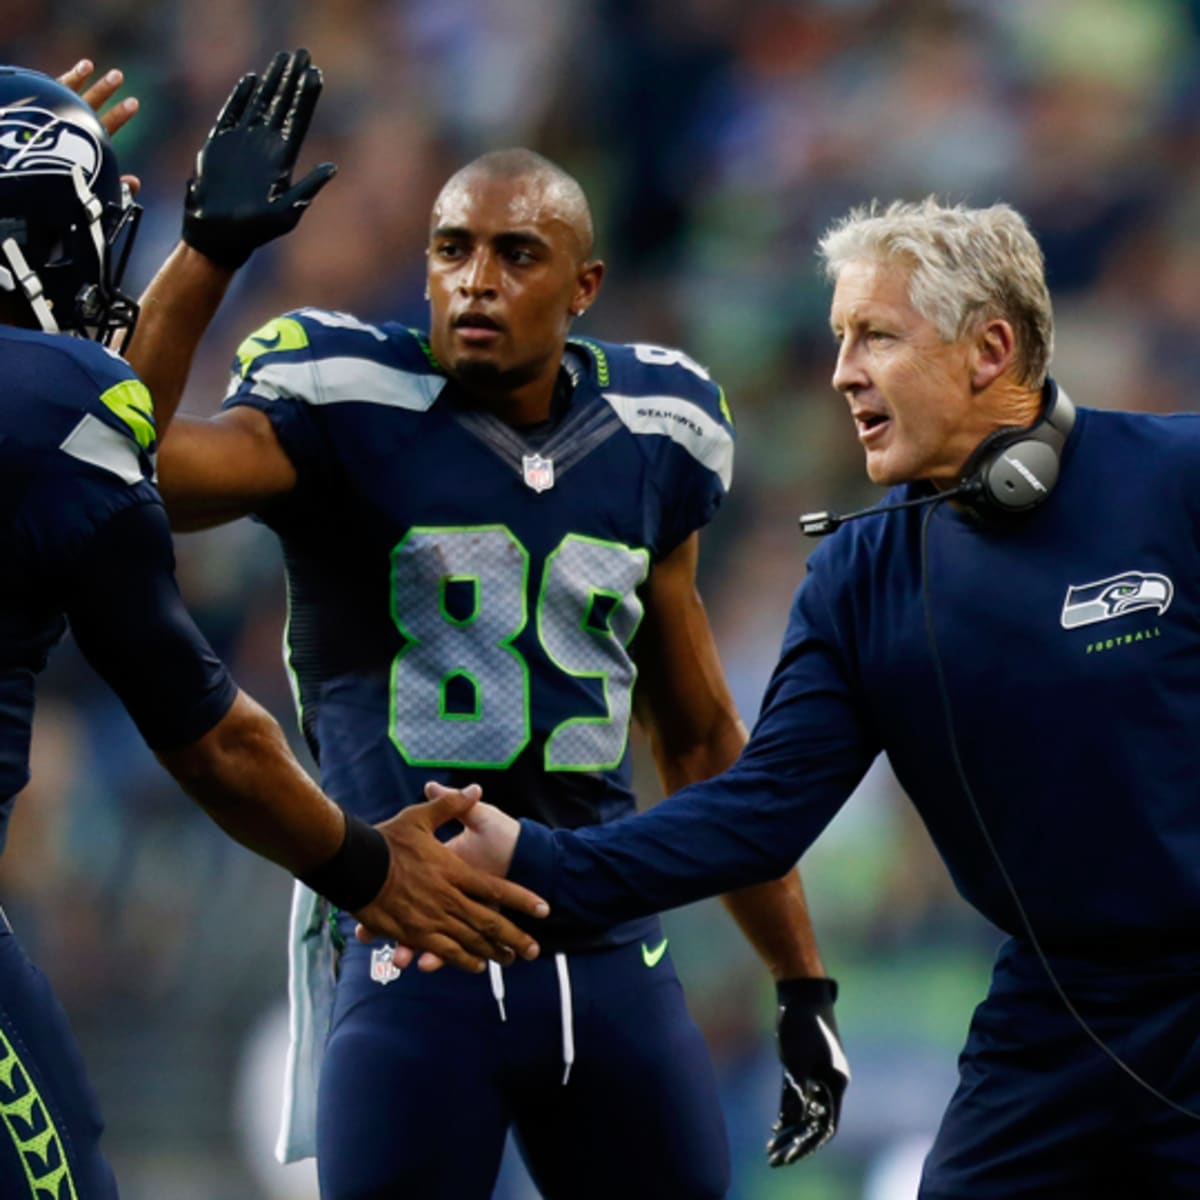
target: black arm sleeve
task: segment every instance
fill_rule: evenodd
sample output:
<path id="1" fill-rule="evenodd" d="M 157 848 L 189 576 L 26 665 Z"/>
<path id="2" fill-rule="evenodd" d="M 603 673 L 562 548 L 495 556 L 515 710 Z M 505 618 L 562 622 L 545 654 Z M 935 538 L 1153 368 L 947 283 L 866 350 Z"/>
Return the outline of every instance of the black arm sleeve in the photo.
<path id="1" fill-rule="evenodd" d="M 119 696 L 150 748 L 164 751 L 193 743 L 215 726 L 231 707 L 238 688 L 185 609 L 174 576 L 174 556 L 166 514 L 160 503 L 141 503 L 111 518 L 88 542 L 87 548 L 73 565 L 65 584 L 64 607 L 75 638 L 87 659 Z"/>

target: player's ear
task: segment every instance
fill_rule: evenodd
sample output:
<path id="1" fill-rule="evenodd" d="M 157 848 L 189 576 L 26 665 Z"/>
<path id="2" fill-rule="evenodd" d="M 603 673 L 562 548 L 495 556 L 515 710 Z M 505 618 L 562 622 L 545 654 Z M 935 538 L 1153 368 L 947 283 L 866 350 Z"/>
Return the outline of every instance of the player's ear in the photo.
<path id="1" fill-rule="evenodd" d="M 583 262 L 577 272 L 574 289 L 569 308 L 570 316 L 575 317 L 582 315 L 593 303 L 601 285 L 605 271 L 605 264 L 599 259 Z"/>

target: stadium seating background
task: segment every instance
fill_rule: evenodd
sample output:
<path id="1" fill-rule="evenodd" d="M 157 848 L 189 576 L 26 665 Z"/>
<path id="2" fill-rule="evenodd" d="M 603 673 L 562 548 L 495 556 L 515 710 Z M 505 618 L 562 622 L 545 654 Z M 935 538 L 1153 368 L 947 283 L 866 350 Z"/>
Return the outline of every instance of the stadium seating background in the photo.
<path id="1" fill-rule="evenodd" d="M 828 384 L 834 354 L 812 245 L 822 229 L 854 203 L 932 193 L 977 204 L 1007 199 L 1028 215 L 1046 250 L 1059 333 L 1054 373 L 1079 403 L 1104 407 L 1195 410 L 1200 349 L 1200 4 L 1193 0 L 477 0 L 205 0 L 4 0 L 0 59 L 59 73 L 83 54 L 124 69 L 144 112 L 117 140 L 126 168 L 141 174 L 147 214 L 132 273 L 141 286 L 174 241 L 189 162 L 233 80 L 280 48 L 307 45 L 327 76 L 305 162 L 333 158 L 342 170 L 294 235 L 254 257 L 206 338 L 185 406 L 204 413 L 218 401 L 240 336 L 283 308 L 310 303 L 419 324 L 427 211 L 441 181 L 454 167 L 488 148 L 529 144 L 575 171 L 591 195 L 610 276 L 581 333 L 682 346 L 724 382 L 739 424 L 737 476 L 730 502 L 704 537 L 703 590 L 743 715 L 752 720 L 808 550 L 795 515 L 872 501 L 845 409 Z M 266 1168 L 276 1090 L 288 879 L 227 841 L 179 795 L 138 741 L 129 721 L 68 645 L 57 656 L 40 690 L 32 783 L 17 804 L 0 896 L 74 1018 L 109 1120 L 108 1146 L 130 1200 L 263 1200 L 313 1196 L 309 1172 Z M 838 1139 L 807 1165 L 770 1173 L 760 1151 L 777 1099 L 770 986 L 716 902 L 669 916 L 673 950 L 720 1069 L 737 1169 L 733 1200 L 907 1200 L 920 1154 L 954 1082 L 954 1057 L 998 938 L 960 902 L 886 769 L 875 773 L 803 864 L 829 970 L 843 982 L 839 1018 L 855 1074 Z M 265 530 L 246 524 L 179 540 L 180 574 L 190 605 L 242 684 L 294 727 L 279 649 L 284 606 L 277 552 Z M 497 1200 L 526 1200 L 528 1186 L 510 1165 Z M 647 799 L 657 786 L 638 746 Z"/>

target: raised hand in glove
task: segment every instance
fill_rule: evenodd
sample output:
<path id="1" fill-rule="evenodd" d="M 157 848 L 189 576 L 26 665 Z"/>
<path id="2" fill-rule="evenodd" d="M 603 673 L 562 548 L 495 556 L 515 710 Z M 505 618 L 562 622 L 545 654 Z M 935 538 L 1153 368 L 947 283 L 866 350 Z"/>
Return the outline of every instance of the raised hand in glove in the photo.
<path id="1" fill-rule="evenodd" d="M 839 1121 L 843 1095 L 850 1078 L 850 1068 L 840 1041 L 832 1007 L 837 997 L 837 982 L 827 978 L 800 978 L 778 981 L 777 1045 L 784 1072 L 780 1112 L 766 1148 L 770 1167 L 787 1165 L 809 1155 L 833 1137 Z"/>
<path id="2" fill-rule="evenodd" d="M 188 182 L 182 230 L 183 241 L 219 265 L 232 269 L 241 266 L 256 248 L 293 229 L 314 197 L 336 171 L 334 163 L 321 163 L 295 185 L 290 180 L 322 87 L 322 76 L 304 49 L 276 54 L 261 82 L 254 73 L 243 76 L 234 88 L 197 156 L 195 174 Z"/>

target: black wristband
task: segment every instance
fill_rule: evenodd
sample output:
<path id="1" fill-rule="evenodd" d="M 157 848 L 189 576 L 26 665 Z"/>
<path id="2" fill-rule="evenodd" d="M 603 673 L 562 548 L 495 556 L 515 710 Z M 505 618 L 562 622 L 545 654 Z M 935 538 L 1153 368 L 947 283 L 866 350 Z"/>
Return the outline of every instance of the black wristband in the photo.
<path id="1" fill-rule="evenodd" d="M 389 874 L 391 853 L 384 835 L 372 825 L 346 811 L 344 841 L 331 859 L 297 878 L 307 886 L 330 901 L 341 910 L 353 913 L 369 904 L 380 892 Z"/>
<path id="2" fill-rule="evenodd" d="M 831 1005 L 836 1002 L 838 991 L 837 982 L 831 978 L 823 977 L 798 977 L 777 981 L 776 986 L 779 1004 L 795 1004 L 809 1006 Z"/>

